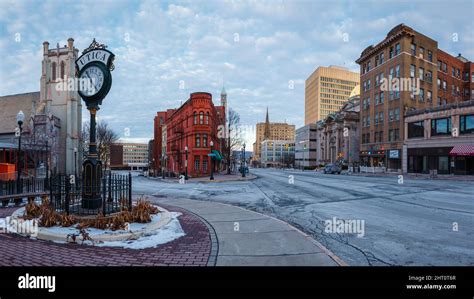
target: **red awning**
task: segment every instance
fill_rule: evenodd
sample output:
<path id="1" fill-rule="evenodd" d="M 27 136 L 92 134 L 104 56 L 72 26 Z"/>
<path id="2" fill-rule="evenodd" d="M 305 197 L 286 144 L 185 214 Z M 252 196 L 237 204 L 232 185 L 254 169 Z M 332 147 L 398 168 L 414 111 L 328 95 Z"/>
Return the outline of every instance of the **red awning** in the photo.
<path id="1" fill-rule="evenodd" d="M 474 145 L 466 145 L 462 144 L 460 145 L 455 145 L 451 151 L 450 150 L 450 155 L 453 156 L 474 156 Z"/>

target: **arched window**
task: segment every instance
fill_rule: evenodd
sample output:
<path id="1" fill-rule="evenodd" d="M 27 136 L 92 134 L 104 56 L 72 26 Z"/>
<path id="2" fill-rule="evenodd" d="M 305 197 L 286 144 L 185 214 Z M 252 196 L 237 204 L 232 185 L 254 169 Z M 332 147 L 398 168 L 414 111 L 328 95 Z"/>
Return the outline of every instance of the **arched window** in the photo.
<path id="1" fill-rule="evenodd" d="M 199 124 L 204 124 L 204 113 L 201 111 L 199 115 Z"/>
<path id="2" fill-rule="evenodd" d="M 60 72 L 61 76 L 60 79 L 64 79 L 65 73 L 65 64 L 63 60 L 60 65 Z"/>
<path id="3" fill-rule="evenodd" d="M 209 112 L 206 112 L 206 116 L 205 123 L 208 124 L 209 124 Z"/>
<path id="4" fill-rule="evenodd" d="M 56 80 L 56 64 L 54 61 L 52 64 L 52 74 L 51 78 L 53 82 L 54 81 Z"/>
<path id="5" fill-rule="evenodd" d="M 197 122 L 197 112 L 194 112 L 194 118 L 193 122 L 196 126 Z"/>

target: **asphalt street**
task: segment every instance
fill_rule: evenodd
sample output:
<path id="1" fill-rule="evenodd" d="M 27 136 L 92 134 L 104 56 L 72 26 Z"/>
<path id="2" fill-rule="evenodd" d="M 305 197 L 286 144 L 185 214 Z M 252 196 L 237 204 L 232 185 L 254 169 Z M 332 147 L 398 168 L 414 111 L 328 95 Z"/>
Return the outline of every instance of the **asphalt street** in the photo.
<path id="1" fill-rule="evenodd" d="M 257 180 L 211 183 L 193 183 L 179 184 L 141 177 L 134 177 L 134 194 L 151 194 L 169 199 L 176 198 L 185 198 L 220 202 L 234 205 L 275 217 L 287 222 L 305 232 L 324 245 L 349 265 L 451 265 L 455 266 L 474 265 L 474 183 L 466 181 L 411 179 L 406 178 L 402 181 L 397 177 L 368 177 L 344 175 L 327 175 L 310 171 L 266 169 L 251 169 L 252 173 L 258 176 Z M 340 232 L 327 231 L 327 220 L 342 220 L 363 222 L 363 235 L 348 231 Z"/>

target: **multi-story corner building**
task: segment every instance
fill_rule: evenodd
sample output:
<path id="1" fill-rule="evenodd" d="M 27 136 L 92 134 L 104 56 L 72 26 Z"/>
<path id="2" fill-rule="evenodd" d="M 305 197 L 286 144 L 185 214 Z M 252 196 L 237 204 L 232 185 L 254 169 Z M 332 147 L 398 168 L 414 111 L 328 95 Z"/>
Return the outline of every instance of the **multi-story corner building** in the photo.
<path id="1" fill-rule="evenodd" d="M 262 148 L 261 157 L 261 167 L 289 167 L 294 166 L 295 150 L 295 146 L 294 142 L 283 140 L 264 140 L 261 144 L 261 150 Z"/>
<path id="2" fill-rule="evenodd" d="M 286 123 L 270 122 L 269 117 L 268 109 L 267 107 L 266 118 L 265 122 L 256 124 L 256 141 L 253 145 L 254 154 L 253 158 L 256 162 L 261 160 L 261 145 L 262 141 L 267 140 L 282 140 L 294 142 L 295 138 L 295 125 L 291 125 Z"/>
<path id="3" fill-rule="evenodd" d="M 218 160 L 221 156 L 221 141 L 218 135 L 218 130 L 222 130 L 222 126 L 225 126 L 225 103 L 226 97 L 221 97 L 222 106 L 214 106 L 211 93 L 197 92 L 191 94 L 189 99 L 179 108 L 158 112 L 154 120 L 154 156 L 156 169 L 162 169 L 167 173 L 177 176 L 185 173 L 187 167 L 188 175 L 194 177 L 210 175 L 211 169 L 211 141 L 213 144 L 212 150 Z M 216 169 L 218 169 L 218 161 L 215 162 Z"/>
<path id="4" fill-rule="evenodd" d="M 295 153 L 295 167 L 303 169 L 306 168 L 313 168 L 318 165 L 317 152 L 317 123 L 313 123 L 304 126 L 296 130 Z"/>
<path id="5" fill-rule="evenodd" d="M 360 73 L 352 72 L 345 68 L 336 66 L 330 66 L 328 67 L 319 67 L 305 80 L 305 125 L 311 124 L 323 119 L 331 113 L 337 112 L 351 96 L 359 95 L 360 89 L 355 87 L 359 86 L 360 78 Z"/>
<path id="6" fill-rule="evenodd" d="M 377 166 L 383 166 L 389 170 L 402 171 L 402 157 L 407 155 L 402 152 L 403 146 L 403 138 L 404 116 L 408 111 L 422 109 L 468 99 L 472 90 L 472 78 L 465 74 L 472 71 L 472 64 L 461 56 L 453 57 L 438 49 L 438 42 L 401 23 L 392 29 L 383 40 L 376 45 L 367 47 L 356 62 L 360 65 L 361 99 L 361 136 L 360 157 L 362 165 Z"/>
<path id="7" fill-rule="evenodd" d="M 441 106 L 407 112 L 404 121 L 404 131 L 406 152 L 406 156 L 403 160 L 403 171 L 411 173 L 430 173 L 433 169 L 439 174 L 474 174 L 474 100 L 470 100 Z"/>

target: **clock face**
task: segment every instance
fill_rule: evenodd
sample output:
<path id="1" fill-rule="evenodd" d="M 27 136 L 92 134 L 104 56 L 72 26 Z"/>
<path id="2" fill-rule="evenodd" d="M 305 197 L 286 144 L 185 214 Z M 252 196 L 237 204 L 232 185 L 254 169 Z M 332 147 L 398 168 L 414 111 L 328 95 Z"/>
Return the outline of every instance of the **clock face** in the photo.
<path id="1" fill-rule="evenodd" d="M 105 75 L 102 69 L 94 65 L 85 68 L 81 73 L 80 78 L 83 83 L 81 89 L 81 94 L 85 96 L 90 97 L 95 95 L 101 90 L 104 85 L 105 79 Z"/>

